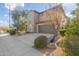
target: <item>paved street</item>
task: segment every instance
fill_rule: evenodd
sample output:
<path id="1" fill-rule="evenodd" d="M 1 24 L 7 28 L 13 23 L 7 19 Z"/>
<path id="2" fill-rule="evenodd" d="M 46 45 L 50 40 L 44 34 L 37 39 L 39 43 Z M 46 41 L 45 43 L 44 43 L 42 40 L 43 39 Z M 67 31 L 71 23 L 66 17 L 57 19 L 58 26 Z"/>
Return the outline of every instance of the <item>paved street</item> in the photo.
<path id="1" fill-rule="evenodd" d="M 34 44 L 33 46 L 34 42 L 34 39 L 40 35 L 42 34 L 25 34 L 27 35 L 17 36 L 10 36 L 0 37 L 0 56 L 39 56 L 43 55 L 41 52 L 34 48 L 33 49 Z M 45 34 L 47 36 L 51 36 L 49 34 Z"/>

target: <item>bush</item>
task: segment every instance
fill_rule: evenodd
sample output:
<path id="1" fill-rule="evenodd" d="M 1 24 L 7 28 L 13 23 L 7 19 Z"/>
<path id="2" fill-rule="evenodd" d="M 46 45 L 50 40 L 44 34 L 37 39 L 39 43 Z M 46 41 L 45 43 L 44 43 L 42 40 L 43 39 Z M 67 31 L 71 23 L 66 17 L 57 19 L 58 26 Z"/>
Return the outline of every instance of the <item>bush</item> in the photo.
<path id="1" fill-rule="evenodd" d="M 36 38 L 34 42 L 34 46 L 37 48 L 42 48 L 46 47 L 47 43 L 47 37 L 45 36 L 40 36 Z"/>
<path id="2" fill-rule="evenodd" d="M 79 35 L 79 27 L 75 27 L 71 28 L 68 28 L 65 34 L 68 35 Z"/>
<path id="3" fill-rule="evenodd" d="M 11 30 L 9 31 L 10 35 L 15 35 L 16 34 L 16 30 Z"/>
<path id="4" fill-rule="evenodd" d="M 66 29 L 63 29 L 59 30 L 60 34 L 63 36 L 65 36 Z"/>
<path id="5" fill-rule="evenodd" d="M 79 56 L 79 36 L 77 35 L 69 35 L 71 36 L 66 36 L 64 40 L 61 42 L 61 47 L 62 45 L 63 50 L 66 54 L 67 55 Z"/>

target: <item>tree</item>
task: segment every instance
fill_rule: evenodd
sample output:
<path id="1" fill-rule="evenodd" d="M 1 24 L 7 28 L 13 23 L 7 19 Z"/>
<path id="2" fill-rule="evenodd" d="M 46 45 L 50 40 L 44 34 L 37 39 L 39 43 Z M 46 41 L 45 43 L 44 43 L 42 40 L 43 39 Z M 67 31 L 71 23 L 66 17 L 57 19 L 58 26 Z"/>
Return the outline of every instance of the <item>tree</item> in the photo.
<path id="1" fill-rule="evenodd" d="M 60 45 L 61 43 L 62 48 L 64 48 L 63 51 L 67 54 L 65 55 L 70 55 L 79 56 L 79 4 L 77 4 L 77 8 L 71 13 L 73 16 L 76 16 L 71 19 L 70 20 L 72 21 L 70 21 L 66 31 L 65 34 L 65 38 L 61 41 Z"/>
<path id="2" fill-rule="evenodd" d="M 12 11 L 12 17 L 14 24 L 14 25 L 17 29 L 17 31 L 24 31 L 26 26 L 27 20 L 27 15 L 24 10 L 20 11 L 19 10 L 16 10 Z"/>
<path id="3" fill-rule="evenodd" d="M 67 29 L 67 33 L 66 31 L 67 35 L 79 35 L 79 4 L 75 5 L 78 7 L 72 12 L 70 13 L 74 16 L 73 17 L 71 20 Z"/>
<path id="4" fill-rule="evenodd" d="M 55 35 L 58 35 L 60 27 L 61 28 L 62 16 L 64 15 L 64 11 L 62 7 L 62 4 L 60 4 L 59 5 L 55 7 L 55 9 L 53 11 L 55 12 L 55 14 L 49 14 L 48 12 L 47 14 L 52 25 L 52 27 L 55 31 L 54 32 Z M 49 4 L 49 7 L 52 8 L 52 4 Z M 57 5 L 57 4 L 56 4 Z M 64 16 L 65 17 L 65 16 Z M 53 17 L 53 18 L 52 18 Z M 64 20 L 63 20 L 64 21 Z"/>

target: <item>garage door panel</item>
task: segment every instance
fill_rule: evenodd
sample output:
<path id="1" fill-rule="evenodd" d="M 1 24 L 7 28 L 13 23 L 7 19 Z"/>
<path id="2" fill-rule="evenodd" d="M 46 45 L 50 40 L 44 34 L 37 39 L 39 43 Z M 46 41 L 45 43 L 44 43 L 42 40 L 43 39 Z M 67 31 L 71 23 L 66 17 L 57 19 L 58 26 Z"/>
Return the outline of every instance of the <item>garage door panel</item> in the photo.
<path id="1" fill-rule="evenodd" d="M 38 29 L 39 27 L 39 33 L 53 33 L 53 26 L 51 25 L 39 25 Z"/>

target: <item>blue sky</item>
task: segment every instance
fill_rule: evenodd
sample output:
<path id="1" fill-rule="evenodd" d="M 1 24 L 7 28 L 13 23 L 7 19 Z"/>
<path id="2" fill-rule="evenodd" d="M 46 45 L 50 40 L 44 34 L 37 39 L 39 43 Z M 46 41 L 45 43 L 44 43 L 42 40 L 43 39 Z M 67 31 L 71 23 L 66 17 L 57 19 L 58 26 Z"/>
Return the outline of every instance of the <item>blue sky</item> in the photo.
<path id="1" fill-rule="evenodd" d="M 49 8 L 49 4 L 47 3 L 27 3 L 25 4 L 15 4 L 11 5 L 11 11 L 15 9 L 15 8 L 19 8 L 17 9 L 22 8 L 26 10 L 35 10 L 39 12 L 45 11 L 44 10 Z M 9 10 L 6 4 L 2 3 L 0 5 L 0 26 L 8 26 L 9 14 Z M 69 4 L 63 4 L 64 10 L 66 15 L 71 16 L 70 13 L 71 12 L 76 8 L 76 4 L 71 4 L 67 3 Z M 52 4 L 52 6 L 55 6 L 57 4 Z"/>

